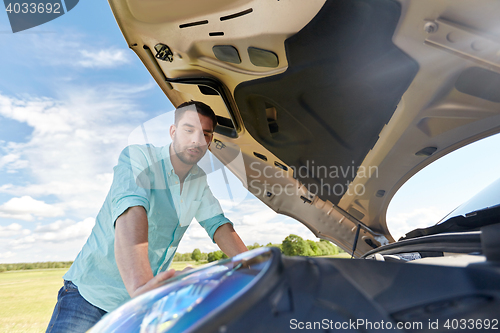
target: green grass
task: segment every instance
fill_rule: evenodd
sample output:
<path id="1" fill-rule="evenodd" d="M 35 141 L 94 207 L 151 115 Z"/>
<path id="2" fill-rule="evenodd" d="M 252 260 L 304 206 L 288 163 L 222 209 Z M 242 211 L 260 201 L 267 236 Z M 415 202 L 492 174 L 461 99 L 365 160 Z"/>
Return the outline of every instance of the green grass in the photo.
<path id="1" fill-rule="evenodd" d="M 343 252 L 345 253 L 341 253 L 334 255 L 319 256 L 322 258 L 351 258 L 351 254 L 347 253 Z"/>
<path id="2" fill-rule="evenodd" d="M 45 332 L 53 310 L 56 303 L 58 290 L 62 287 L 63 283 L 62 277 L 68 269 L 64 268 L 62 269 L 49 269 L 17 271 L 9 271 L 0 273 L 0 333 L 24 333 Z M 178 270 L 182 270 L 188 265 L 195 267 L 205 263 L 192 261 L 193 262 L 173 262 L 171 268 Z"/>
<path id="3" fill-rule="evenodd" d="M 44 332 L 49 321 L 54 307 L 57 300 L 57 292 L 62 287 L 63 283 L 62 277 L 68 269 L 65 268 L 61 269 L 53 269 L 18 271 L 12 271 L 0 273 L 0 332 L 4 333 Z"/>
<path id="4" fill-rule="evenodd" d="M 207 263 L 207 261 L 198 261 L 200 262 L 192 261 L 173 261 L 170 266 L 169 269 L 173 268 L 173 269 L 177 270 L 181 270 L 188 266 L 188 265 L 193 267 L 194 268 Z"/>

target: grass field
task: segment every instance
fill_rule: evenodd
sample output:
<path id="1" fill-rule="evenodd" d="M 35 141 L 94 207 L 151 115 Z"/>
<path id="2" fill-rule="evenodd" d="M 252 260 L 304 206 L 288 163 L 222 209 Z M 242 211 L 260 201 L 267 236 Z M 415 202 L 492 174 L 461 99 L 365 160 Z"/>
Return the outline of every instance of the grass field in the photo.
<path id="1" fill-rule="evenodd" d="M 62 286 L 63 281 L 62 277 L 68 268 L 64 269 L 50 269 L 27 271 L 12 271 L 0 273 L 0 332 L 4 333 L 37 332 L 44 332 L 49 321 L 57 298 L 57 292 Z"/>
<path id="2" fill-rule="evenodd" d="M 351 254 L 347 253 L 343 252 L 345 253 L 335 254 L 337 255 L 331 255 L 321 256 L 319 257 L 326 258 L 342 258 L 347 259 L 351 258 Z"/>
<path id="3" fill-rule="evenodd" d="M 63 283 L 62 277 L 68 269 L 50 269 L 18 271 L 10 271 L 0 273 L 0 333 L 35 333 L 44 332 L 47 326 L 57 299 L 58 290 L 62 287 Z M 175 262 L 170 266 L 177 270 L 181 270 L 189 264 L 195 266 L 200 264 L 194 262 Z"/>

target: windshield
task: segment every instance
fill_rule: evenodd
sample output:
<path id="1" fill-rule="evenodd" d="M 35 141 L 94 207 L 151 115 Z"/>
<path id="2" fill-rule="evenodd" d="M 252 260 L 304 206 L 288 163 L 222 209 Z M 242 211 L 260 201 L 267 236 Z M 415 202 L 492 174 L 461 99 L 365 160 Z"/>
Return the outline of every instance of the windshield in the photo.
<path id="1" fill-rule="evenodd" d="M 454 210 L 439 222 L 433 226 L 425 228 L 418 228 L 409 232 L 399 240 L 409 239 L 417 237 L 443 233 L 458 232 L 474 231 L 488 225 L 497 223 L 500 213 L 500 179 L 497 179 L 496 181 L 481 191 L 471 199 Z"/>
<path id="2" fill-rule="evenodd" d="M 468 201 L 458 207 L 442 219 L 438 224 L 457 216 L 462 216 L 467 217 L 478 211 L 483 210 L 494 207 L 500 205 L 500 178 L 499 178 Z"/>

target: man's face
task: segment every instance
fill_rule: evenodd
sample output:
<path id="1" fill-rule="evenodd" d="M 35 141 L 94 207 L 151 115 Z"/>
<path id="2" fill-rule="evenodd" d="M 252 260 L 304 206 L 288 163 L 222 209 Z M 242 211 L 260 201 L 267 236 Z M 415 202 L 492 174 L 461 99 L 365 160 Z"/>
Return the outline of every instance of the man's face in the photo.
<path id="1" fill-rule="evenodd" d="M 195 111 L 186 111 L 176 125 L 172 125 L 170 128 L 170 133 L 173 143 L 172 145 L 175 153 L 181 162 L 188 165 L 194 165 L 204 156 L 213 137 L 213 125 L 212 120 L 208 117 L 200 114 Z"/>

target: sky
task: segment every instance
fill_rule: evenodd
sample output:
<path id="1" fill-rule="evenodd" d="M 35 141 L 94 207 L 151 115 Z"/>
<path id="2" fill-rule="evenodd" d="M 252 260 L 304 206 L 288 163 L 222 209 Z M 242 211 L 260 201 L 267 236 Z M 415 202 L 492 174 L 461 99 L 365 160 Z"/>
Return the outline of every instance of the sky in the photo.
<path id="1" fill-rule="evenodd" d="M 0 263 L 55 261 L 73 260 L 85 242 L 95 222 L 95 218 L 108 192 L 112 179 L 112 170 L 122 149 L 136 140 L 135 135 L 142 125 L 170 117 L 173 107 L 134 53 L 128 49 L 106 0 L 85 0 L 61 17 L 35 28 L 13 34 L 6 13 L 0 12 L 0 39 L 2 47 L 0 54 Z M 500 145 L 500 135 L 468 146 L 436 162 L 406 183 L 391 203 L 388 214 L 389 227 L 397 236 L 418 226 L 434 224 L 451 210 L 497 178 L 500 164 L 500 154 L 492 154 Z M 315 236 L 304 226 L 295 220 L 277 214 L 248 193 L 233 176 L 231 183 L 232 198 L 222 189 L 214 190 L 225 212 L 246 244 L 280 243 L 290 232 L 315 241 Z M 197 223 L 192 223 L 177 250 L 182 253 L 199 248 L 205 253 L 217 249 Z M 215 184 L 222 171 L 209 176 L 209 183 Z"/>

